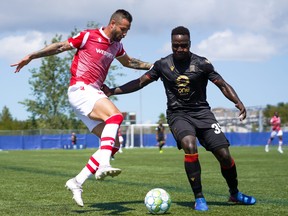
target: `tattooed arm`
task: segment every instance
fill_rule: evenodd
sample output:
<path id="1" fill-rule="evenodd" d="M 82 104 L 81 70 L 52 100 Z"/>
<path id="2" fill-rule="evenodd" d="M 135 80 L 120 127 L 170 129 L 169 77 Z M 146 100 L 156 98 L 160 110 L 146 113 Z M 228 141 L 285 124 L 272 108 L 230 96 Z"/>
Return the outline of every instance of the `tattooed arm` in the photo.
<path id="1" fill-rule="evenodd" d="M 11 63 L 11 67 L 17 66 L 15 70 L 15 73 L 19 72 L 20 70 L 32 60 L 34 59 L 43 57 L 53 55 L 69 50 L 73 49 L 70 45 L 68 41 L 63 41 L 65 42 L 59 42 L 53 43 L 47 46 L 40 50 L 30 54 L 26 56 L 20 61 L 18 63 L 12 64 Z"/>
<path id="2" fill-rule="evenodd" d="M 126 53 L 125 55 L 119 58 L 116 59 L 124 66 L 129 68 L 145 70 L 149 70 L 152 66 L 153 64 L 146 62 L 144 62 L 138 59 L 129 57 Z"/>

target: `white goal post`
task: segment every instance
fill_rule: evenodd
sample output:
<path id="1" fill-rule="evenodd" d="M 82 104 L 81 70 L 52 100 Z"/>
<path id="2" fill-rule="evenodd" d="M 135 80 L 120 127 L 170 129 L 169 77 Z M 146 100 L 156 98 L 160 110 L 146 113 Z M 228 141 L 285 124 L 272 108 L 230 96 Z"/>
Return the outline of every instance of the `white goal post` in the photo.
<path id="1" fill-rule="evenodd" d="M 155 146 L 157 142 L 156 139 L 156 129 L 158 125 L 159 124 L 133 124 L 129 125 L 121 125 L 121 130 L 126 136 L 125 144 L 125 148 L 144 147 L 151 146 Z M 165 128 L 165 135 L 171 134 L 168 124 L 162 124 Z"/>

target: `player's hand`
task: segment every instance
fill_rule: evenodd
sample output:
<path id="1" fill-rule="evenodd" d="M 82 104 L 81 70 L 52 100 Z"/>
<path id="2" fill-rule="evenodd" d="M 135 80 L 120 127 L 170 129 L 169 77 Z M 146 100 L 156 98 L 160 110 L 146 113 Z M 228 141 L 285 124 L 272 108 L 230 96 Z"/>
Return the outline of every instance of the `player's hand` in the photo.
<path id="1" fill-rule="evenodd" d="M 103 84 L 101 87 L 101 89 L 108 98 L 110 96 L 113 95 L 113 93 L 109 87 L 107 85 Z"/>
<path id="2" fill-rule="evenodd" d="M 24 66 L 28 64 L 31 60 L 29 56 L 27 56 L 23 58 L 20 62 L 13 64 L 9 65 L 12 67 L 17 66 L 14 72 L 15 73 L 19 72 Z"/>
<path id="3" fill-rule="evenodd" d="M 240 100 L 236 105 L 235 103 L 235 107 L 239 109 L 240 110 L 239 117 L 240 121 L 244 120 L 246 117 L 246 109 L 242 102 Z"/>

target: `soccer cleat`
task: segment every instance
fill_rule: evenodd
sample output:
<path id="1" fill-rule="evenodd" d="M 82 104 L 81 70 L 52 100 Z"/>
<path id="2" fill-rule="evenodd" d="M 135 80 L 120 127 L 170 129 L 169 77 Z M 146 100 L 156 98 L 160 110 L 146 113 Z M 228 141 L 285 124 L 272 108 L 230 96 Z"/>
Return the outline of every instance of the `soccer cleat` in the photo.
<path id="1" fill-rule="evenodd" d="M 236 204 L 250 205 L 254 205 L 256 203 L 256 199 L 254 197 L 245 195 L 240 192 L 236 193 L 238 194 L 232 196 L 232 194 L 230 197 L 228 201 Z"/>
<path id="2" fill-rule="evenodd" d="M 82 207 L 84 206 L 84 204 L 81 196 L 83 189 L 82 191 L 82 186 L 78 183 L 77 182 L 75 178 L 71 178 L 73 179 L 70 179 L 66 182 L 65 187 L 72 192 L 73 196 L 72 198 L 77 204 L 78 205 Z"/>
<path id="3" fill-rule="evenodd" d="M 282 149 L 282 147 L 278 147 L 278 149 L 277 149 L 279 153 L 283 154 L 284 153 Z"/>
<path id="4" fill-rule="evenodd" d="M 265 152 L 269 152 L 269 146 L 267 145 L 265 145 Z"/>
<path id="5" fill-rule="evenodd" d="M 110 166 L 104 166 L 106 167 L 101 167 L 96 171 L 95 176 L 96 180 L 104 180 L 105 177 L 109 176 L 113 177 L 117 176 L 121 173 L 121 169 L 117 168 L 114 168 Z"/>
<path id="6" fill-rule="evenodd" d="M 208 211 L 208 208 L 205 198 L 196 198 L 195 201 L 194 210 L 201 211 Z"/>

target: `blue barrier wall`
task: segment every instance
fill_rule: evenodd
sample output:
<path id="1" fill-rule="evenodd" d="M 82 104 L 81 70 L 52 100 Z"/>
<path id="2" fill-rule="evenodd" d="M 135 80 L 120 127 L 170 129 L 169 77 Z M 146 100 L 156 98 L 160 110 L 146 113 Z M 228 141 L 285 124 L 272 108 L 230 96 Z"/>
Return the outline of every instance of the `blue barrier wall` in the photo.
<path id="1" fill-rule="evenodd" d="M 61 135 L 34 135 L 12 136 L 0 136 L 0 149 L 5 150 L 16 150 L 41 149 L 60 149 L 66 147 L 72 147 L 71 142 L 71 134 L 63 134 Z M 81 145 L 86 148 L 97 148 L 99 145 L 99 141 L 98 137 L 92 134 L 81 134 L 77 135 L 77 145 Z"/>
<path id="2" fill-rule="evenodd" d="M 70 134 L 63 134 L 61 135 L 34 135 L 12 136 L 0 136 L 0 149 L 5 150 L 18 150 L 41 149 L 54 149 L 71 148 Z M 226 133 L 227 138 L 232 146 L 256 146 L 265 145 L 270 135 L 270 132 L 264 132 L 260 133 L 257 132 L 253 133 Z M 80 144 L 84 148 L 99 148 L 99 138 L 92 134 L 77 134 L 77 143 L 79 148 Z M 144 147 L 151 147 L 156 146 L 155 134 L 143 134 L 143 143 Z M 166 146 L 176 147 L 176 143 L 172 135 L 173 134 L 167 134 Z M 134 141 L 134 146 L 139 148 L 140 144 L 140 136 L 135 134 Z M 284 132 L 283 137 L 283 141 L 284 145 L 288 143 L 288 132 Z M 273 139 L 273 144 L 278 144 L 278 138 Z M 127 137 L 124 134 L 124 143 Z"/>

